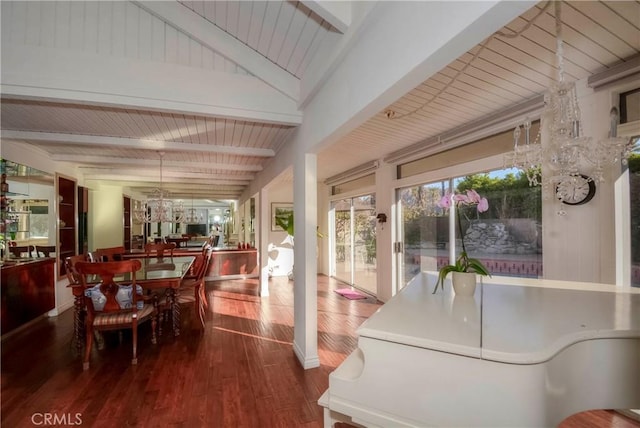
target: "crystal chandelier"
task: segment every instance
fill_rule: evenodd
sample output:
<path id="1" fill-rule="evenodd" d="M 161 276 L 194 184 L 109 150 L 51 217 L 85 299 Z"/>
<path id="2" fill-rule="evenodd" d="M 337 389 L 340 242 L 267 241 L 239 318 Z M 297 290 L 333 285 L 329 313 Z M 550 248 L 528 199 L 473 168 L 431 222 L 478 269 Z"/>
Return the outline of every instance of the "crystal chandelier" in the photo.
<path id="1" fill-rule="evenodd" d="M 536 186 L 541 184 L 540 175 L 540 166 L 542 162 L 542 151 L 540 142 L 539 141 L 540 133 L 539 131 L 533 143 L 530 140 L 531 121 L 527 118 L 523 124 L 524 131 L 525 145 L 519 143 L 522 132 L 520 126 L 517 126 L 514 131 L 514 151 L 505 155 L 505 164 L 509 166 L 517 168 L 521 170 L 526 174 L 530 186 Z"/>
<path id="2" fill-rule="evenodd" d="M 184 222 L 188 224 L 200 224 L 204 223 L 204 217 L 202 213 L 202 211 L 199 215 L 197 209 L 194 209 L 193 202 L 193 194 L 192 196 L 191 205 L 190 209 L 186 210 L 186 213 L 184 217 Z"/>
<path id="3" fill-rule="evenodd" d="M 184 220 L 184 209 L 181 202 L 175 202 L 167 198 L 169 194 L 163 190 L 163 160 L 164 152 L 159 152 L 160 160 L 160 188 L 155 189 L 152 193 L 152 197 L 144 201 L 136 201 L 136 205 L 133 211 L 135 221 L 139 223 L 182 223 Z"/>
<path id="4" fill-rule="evenodd" d="M 555 1 L 556 55 L 558 70 L 558 80 L 552 84 L 545 96 L 545 110 L 543 116 L 549 120 L 549 140 L 543 149 L 538 136 L 532 143 L 529 135 L 531 124 L 527 118 L 524 124 L 525 144 L 519 144 L 521 133 L 520 125 L 514 131 L 514 150 L 505 156 L 505 164 L 520 169 L 526 173 L 531 185 L 553 186 L 555 195 L 558 200 L 564 202 L 569 200 L 571 191 L 580 180 L 604 182 L 604 168 L 620 161 L 625 163 L 631 151 L 630 140 L 616 137 L 617 109 L 612 109 L 611 128 L 608 138 L 603 140 L 582 136 L 580 109 L 578 104 L 575 83 L 564 81 L 564 66 L 561 13 L 561 1 Z M 548 170 L 543 181 L 539 178 L 543 163 Z M 589 177 L 580 173 L 588 169 Z"/>

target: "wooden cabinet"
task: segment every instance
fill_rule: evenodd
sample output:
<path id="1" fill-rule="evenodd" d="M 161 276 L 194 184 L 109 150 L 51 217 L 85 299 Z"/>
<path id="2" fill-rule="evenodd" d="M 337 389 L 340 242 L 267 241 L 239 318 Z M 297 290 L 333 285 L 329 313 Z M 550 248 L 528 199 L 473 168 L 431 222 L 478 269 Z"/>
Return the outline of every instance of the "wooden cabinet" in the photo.
<path id="1" fill-rule="evenodd" d="M 57 221 L 58 239 L 58 272 L 59 278 L 65 274 L 65 270 L 63 261 L 67 257 L 77 254 L 77 189 L 76 181 L 59 175 L 56 178 L 58 205 L 58 217 Z"/>
<path id="2" fill-rule="evenodd" d="M 206 275 L 208 280 L 238 279 L 241 278 L 258 278 L 257 251 L 255 248 L 245 249 L 225 248 L 223 249 L 214 249 L 212 253 L 212 258 L 210 268 Z"/>
<path id="3" fill-rule="evenodd" d="M 1 315 L 0 334 L 4 335 L 9 332 L 45 314 L 55 308 L 54 260 L 51 258 L 27 261 L 5 261 L 0 268 L 1 274 L 0 288 L 1 300 Z"/>
<path id="4" fill-rule="evenodd" d="M 78 186 L 78 226 L 78 254 L 86 254 L 88 251 L 88 196 L 89 192 L 87 187 Z"/>
<path id="5" fill-rule="evenodd" d="M 0 238 L 4 243 L 8 242 L 7 236 L 7 226 L 10 220 L 10 216 L 8 212 L 9 202 L 8 195 L 9 187 L 7 181 L 6 166 L 5 168 L 6 162 L 5 160 L 0 160 L 0 170 L 1 174 L 0 185 Z"/>

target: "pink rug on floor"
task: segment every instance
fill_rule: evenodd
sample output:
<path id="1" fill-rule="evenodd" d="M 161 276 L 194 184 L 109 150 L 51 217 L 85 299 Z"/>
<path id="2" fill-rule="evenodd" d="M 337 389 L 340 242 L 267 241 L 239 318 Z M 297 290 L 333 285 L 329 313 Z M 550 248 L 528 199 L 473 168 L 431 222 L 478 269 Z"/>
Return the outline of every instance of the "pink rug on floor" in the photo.
<path id="1" fill-rule="evenodd" d="M 365 295 L 357 291 L 353 290 L 349 288 L 345 288 L 341 289 L 338 289 L 334 291 L 339 294 L 348 299 L 353 300 L 362 299 L 366 299 Z"/>

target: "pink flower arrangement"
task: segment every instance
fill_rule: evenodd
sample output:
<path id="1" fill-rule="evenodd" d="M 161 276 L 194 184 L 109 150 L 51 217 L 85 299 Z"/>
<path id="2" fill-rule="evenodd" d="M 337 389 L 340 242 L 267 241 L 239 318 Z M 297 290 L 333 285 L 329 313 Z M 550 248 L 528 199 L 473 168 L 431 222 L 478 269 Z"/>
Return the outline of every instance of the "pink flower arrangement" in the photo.
<path id="1" fill-rule="evenodd" d="M 467 190 L 466 194 L 453 194 L 449 192 L 444 195 L 438 203 L 438 206 L 442 208 L 449 209 L 451 206 L 451 201 L 461 204 L 466 205 L 477 205 L 477 211 L 481 213 L 487 211 L 489 207 L 488 202 L 486 198 L 482 197 L 474 190 Z"/>
<path id="2" fill-rule="evenodd" d="M 444 280 L 449 272 L 474 272 L 480 275 L 491 275 L 483 264 L 477 259 L 469 257 L 466 251 L 459 210 L 456 210 L 457 220 L 462 247 L 462 251 L 454 264 L 445 266 L 440 269 L 437 283 L 433 293 L 437 292 L 438 286 L 444 287 Z M 442 208 L 447 209 L 451 208 L 452 202 L 459 205 L 476 205 L 476 208 L 479 213 L 487 211 L 489 207 L 487 199 L 479 195 L 476 191 L 471 189 L 466 191 L 466 193 L 461 193 L 457 194 L 448 192 L 441 198 L 437 205 Z"/>

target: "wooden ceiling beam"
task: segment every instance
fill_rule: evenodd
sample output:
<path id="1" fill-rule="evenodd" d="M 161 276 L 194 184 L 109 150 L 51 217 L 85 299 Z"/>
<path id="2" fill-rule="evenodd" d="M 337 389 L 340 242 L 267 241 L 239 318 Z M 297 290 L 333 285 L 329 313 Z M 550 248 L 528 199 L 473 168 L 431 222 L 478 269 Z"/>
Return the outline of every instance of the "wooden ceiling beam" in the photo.
<path id="1" fill-rule="evenodd" d="M 151 1 L 134 1 L 135 4 L 202 44 L 208 47 L 234 62 L 261 80 L 297 103 L 300 97 L 300 81 L 294 76 L 284 70 L 251 48 L 183 5 L 176 1 L 165 2 Z"/>
<path id="2" fill-rule="evenodd" d="M 275 152 L 271 149 L 247 147 L 241 147 L 222 145 L 198 144 L 183 142 L 155 140 L 151 139 L 128 138 L 105 136 L 59 133 L 47 132 L 39 132 L 8 130 L 2 130 L 2 137 L 30 142 L 59 143 L 68 143 L 96 146 L 118 147 L 120 148 L 171 151 L 209 153 L 257 157 L 275 157 Z"/>
<path id="3" fill-rule="evenodd" d="M 152 166 L 159 168 L 159 160 L 115 157 L 84 155 L 58 154 L 54 154 L 50 157 L 56 161 L 76 163 L 80 166 L 90 166 L 95 165 L 108 166 L 113 168 L 123 166 L 147 167 Z M 190 167 L 214 169 L 249 172 L 255 172 L 263 170 L 260 165 L 252 165 L 232 163 L 219 163 L 204 161 L 177 161 L 163 159 L 163 168 L 180 167 Z"/>

